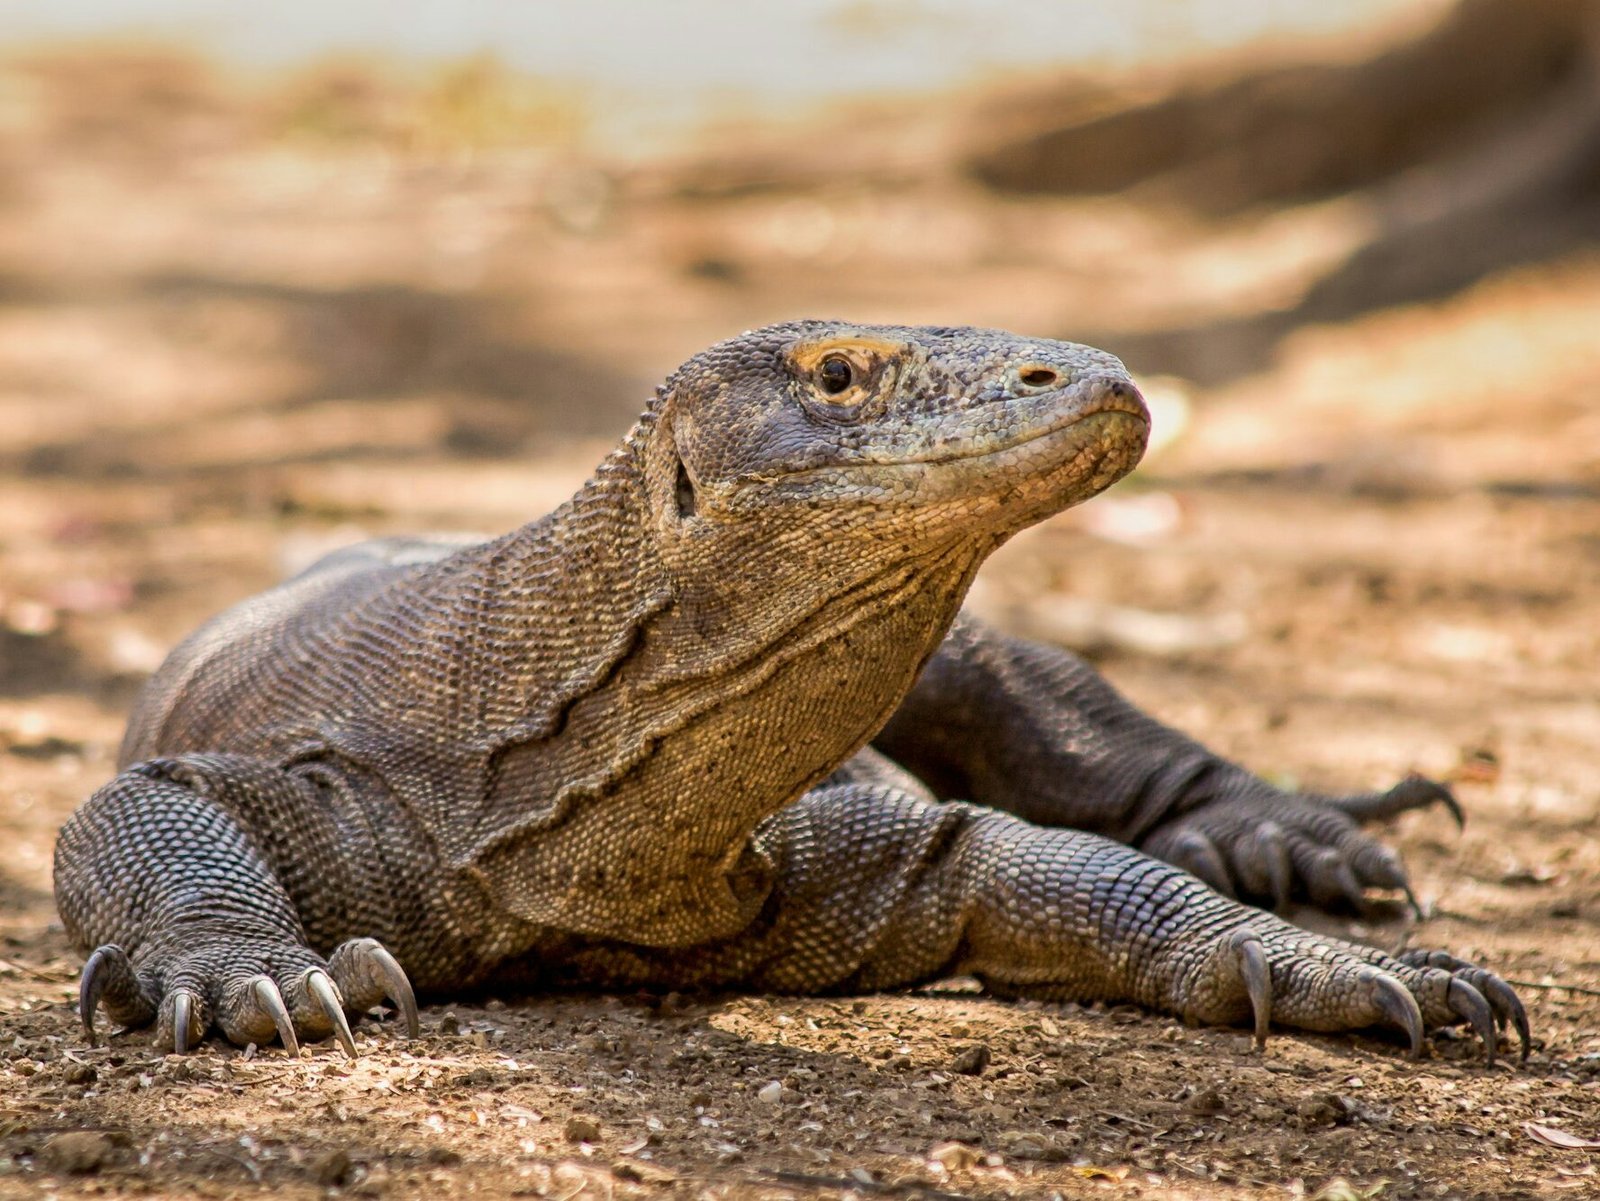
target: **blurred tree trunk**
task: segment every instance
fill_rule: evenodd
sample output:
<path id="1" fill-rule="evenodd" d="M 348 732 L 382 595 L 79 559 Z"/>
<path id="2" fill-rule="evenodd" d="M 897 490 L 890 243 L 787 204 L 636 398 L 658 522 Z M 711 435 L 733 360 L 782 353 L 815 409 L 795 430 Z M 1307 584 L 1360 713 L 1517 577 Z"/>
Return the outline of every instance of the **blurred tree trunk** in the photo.
<path id="1" fill-rule="evenodd" d="M 1167 331 L 1138 338 L 1162 368 L 1213 380 L 1254 368 L 1284 332 L 1307 321 L 1336 321 L 1369 309 L 1444 295 L 1507 265 L 1552 257 L 1580 244 L 1600 242 L 1600 0 L 1463 0 L 1431 31 L 1361 62 L 1337 65 L 1275 66 L 1219 81 L 1199 72 L 1156 98 L 1134 103 L 1078 82 L 999 101 L 979 114 L 964 166 L 970 176 L 1000 191 L 1061 194 L 1112 193 L 1179 206 L 1219 220 L 1351 192 L 1362 196 L 1378 216 L 1378 233 L 1366 246 L 1313 286 L 1293 311 L 1264 313 L 1217 328 Z"/>

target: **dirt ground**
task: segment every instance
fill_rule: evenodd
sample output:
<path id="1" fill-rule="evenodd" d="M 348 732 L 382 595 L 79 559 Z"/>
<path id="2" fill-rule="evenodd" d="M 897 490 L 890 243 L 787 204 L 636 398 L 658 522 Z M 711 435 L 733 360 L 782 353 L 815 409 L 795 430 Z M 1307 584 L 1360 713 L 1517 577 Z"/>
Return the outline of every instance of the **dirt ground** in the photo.
<path id="1" fill-rule="evenodd" d="M 510 148 L 459 114 L 407 118 L 409 100 L 360 75 L 321 77 L 243 101 L 186 60 L 136 55 L 43 59 L 11 70 L 0 104 L 0 1175 L 0 1196 L 171 1196 L 926 1197 L 1600 1197 L 1600 1150 L 1550 1146 L 1529 1128 L 1600 1139 L 1600 699 L 1600 253 L 1581 250 L 1505 268 L 1454 294 L 1290 331 L 1245 370 L 1147 379 L 1164 445 L 1114 493 L 1017 538 L 983 575 L 974 603 L 1013 628 L 1081 645 L 1141 704 L 1275 779 L 1334 790 L 1382 786 L 1412 769 L 1454 779 L 1470 819 L 1460 834 L 1442 813 L 1409 814 L 1385 833 L 1405 854 L 1428 916 L 1314 923 L 1383 945 L 1442 946 L 1520 981 L 1537 1037 L 1530 1060 L 1484 1069 L 1470 1041 L 1442 1032 L 1413 1064 L 1388 1037 L 1278 1035 L 1257 1055 L 1242 1030 L 1196 1030 L 1133 1009 L 997 1003 L 959 981 L 911 995 L 832 999 L 655 995 L 483 996 L 432 1003 L 415 1044 L 375 1018 L 358 1028 L 359 1061 L 318 1044 L 299 1060 L 212 1043 L 187 1058 L 154 1054 L 140 1031 L 88 1048 L 72 1011 L 77 967 L 50 901 L 50 851 L 59 823 L 111 773 L 121 723 L 140 680 L 197 621 L 334 544 L 389 530 L 509 528 L 548 509 L 581 480 L 666 369 L 713 338 L 784 316 L 980 323 L 1150 348 L 1165 330 L 1284 308 L 1375 231 L 1359 196 L 1205 221 L 1153 202 L 996 195 L 940 166 L 937 138 L 918 142 L 923 170 L 890 177 L 704 190 L 696 159 L 609 168 L 557 146 Z M 826 163 L 827 138 L 795 133 L 793 145 Z"/>

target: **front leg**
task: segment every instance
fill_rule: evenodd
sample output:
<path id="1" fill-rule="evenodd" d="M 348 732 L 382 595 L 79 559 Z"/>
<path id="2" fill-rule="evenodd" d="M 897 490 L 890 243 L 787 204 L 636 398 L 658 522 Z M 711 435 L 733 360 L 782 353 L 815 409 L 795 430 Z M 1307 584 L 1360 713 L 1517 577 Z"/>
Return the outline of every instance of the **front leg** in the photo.
<path id="1" fill-rule="evenodd" d="M 390 926 L 372 904 L 387 892 L 372 886 L 376 864 L 366 862 L 314 781 L 241 756 L 192 755 L 135 765 L 96 793 L 67 823 L 57 844 L 55 878 L 57 902 L 70 938 L 89 955 L 80 984 L 80 1012 L 91 1045 L 99 1007 L 124 1026 L 157 1025 L 156 1042 L 182 1054 L 215 1027 L 238 1045 L 280 1040 L 293 1051 L 301 1038 L 336 1036 L 348 1054 L 356 1054 L 347 1018 L 391 997 L 403 1012 L 411 1035 L 417 1034 L 417 1010 L 410 984 L 391 953 L 370 935 Z"/>
<path id="2" fill-rule="evenodd" d="M 963 615 L 875 744 L 947 798 L 970 799 L 1044 825 L 1065 826 L 1104 834 L 1189 870 L 1226 894 L 1283 906 L 1294 896 L 1327 907 L 1345 904 L 1361 909 L 1366 888 L 1411 890 L 1396 853 L 1360 831 L 1360 824 L 1439 802 L 1460 819 L 1460 810 L 1448 789 L 1419 777 L 1410 777 L 1386 792 L 1335 797 L 1285 792 L 1137 710 L 1086 663 L 1063 650 L 1004 635 Z"/>
<path id="3" fill-rule="evenodd" d="M 592 944 L 569 966 L 581 978 L 615 985 L 742 986 L 793 993 L 866 991 L 906 986 L 960 973 L 977 976 L 993 993 L 1065 1001 L 1130 1001 L 1202 1024 L 1250 1023 L 1262 1041 L 1270 1023 L 1325 1033 L 1388 1025 L 1402 1030 L 1416 1054 L 1428 1027 L 1469 1022 L 1494 1058 L 1499 1026 L 1515 1024 L 1527 1055 L 1527 1018 L 1518 997 L 1497 975 L 1438 952 L 1392 957 L 1371 948 L 1317 935 L 1222 896 L 1191 875 L 1096 834 L 1033 826 L 1008 815 L 966 804 L 931 802 L 878 783 L 838 783 L 822 786 L 769 820 L 757 833 L 754 848 L 772 867 L 773 888 L 759 920 L 742 935 L 707 946 L 663 951 L 609 944 Z"/>

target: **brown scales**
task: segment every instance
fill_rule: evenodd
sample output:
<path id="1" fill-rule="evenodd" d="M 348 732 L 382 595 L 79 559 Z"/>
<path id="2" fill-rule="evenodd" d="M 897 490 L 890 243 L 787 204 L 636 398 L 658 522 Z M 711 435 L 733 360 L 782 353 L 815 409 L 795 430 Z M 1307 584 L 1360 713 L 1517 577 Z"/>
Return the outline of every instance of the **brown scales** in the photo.
<path id="1" fill-rule="evenodd" d="M 1016 531 L 1097 493 L 1131 468 L 1143 450 L 1148 418 L 1120 363 L 1099 350 L 992 331 L 797 323 L 753 331 L 707 350 L 674 373 L 630 434 L 575 497 L 550 516 L 493 541 L 386 540 L 339 552 L 278 589 L 219 616 L 176 650 L 142 695 L 124 743 L 124 770 L 71 819 L 58 842 L 55 891 L 68 931 L 87 953 L 80 1005 L 91 1039 L 97 1008 L 183 1052 L 214 1029 L 238 1043 L 350 1035 L 345 1017 L 390 998 L 417 1029 L 411 985 L 436 996 L 486 981 L 830 991 L 895 987 L 965 971 L 1003 995 L 1134 1001 L 1200 1021 L 1339 1030 L 1388 1023 L 1419 1049 L 1426 1027 L 1470 1021 L 1492 1059 L 1500 1025 L 1529 1038 L 1521 1002 L 1496 975 L 1437 952 L 1397 957 L 1310 934 L 1242 901 L 1362 904 L 1368 888 L 1406 889 L 1400 862 L 1356 823 L 1451 799 L 1441 787 L 1412 779 L 1383 794 L 1335 798 L 1285 794 L 1133 709 L 1087 666 L 1063 651 L 1010 639 L 958 613 L 982 559 Z"/>

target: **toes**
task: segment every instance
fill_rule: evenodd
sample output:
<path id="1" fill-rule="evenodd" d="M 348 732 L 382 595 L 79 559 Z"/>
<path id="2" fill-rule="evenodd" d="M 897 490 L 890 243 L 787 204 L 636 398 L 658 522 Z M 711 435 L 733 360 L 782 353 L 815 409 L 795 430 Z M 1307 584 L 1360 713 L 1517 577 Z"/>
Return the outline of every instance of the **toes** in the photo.
<path id="1" fill-rule="evenodd" d="M 1486 1066 L 1493 1067 L 1498 1037 L 1491 1008 L 1482 993 L 1461 977 L 1455 977 L 1450 982 L 1446 995 L 1447 1004 L 1456 1015 L 1468 1021 L 1485 1048 Z"/>
<path id="2" fill-rule="evenodd" d="M 418 1006 L 408 978 L 392 955 L 373 939 L 355 939 L 339 947 L 328 964 L 305 946 L 276 942 L 191 944 L 176 953 L 147 954 L 142 971 L 121 948 L 107 943 L 89 956 L 80 978 L 78 1010 L 89 1044 L 96 1043 L 96 1014 L 103 1009 L 117 1022 L 129 1026 L 155 1024 L 155 1044 L 182 1054 L 198 1046 L 214 1027 L 237 1045 L 265 1045 L 277 1038 L 292 1055 L 299 1055 L 301 1040 L 334 1037 L 349 1057 L 358 1054 L 346 1012 L 350 1003 L 363 1010 L 389 997 L 414 1038 L 419 1032 Z"/>
<path id="3" fill-rule="evenodd" d="M 1493 972 L 1442 951 L 1413 949 L 1398 956 L 1403 963 L 1419 969 L 1436 969 L 1467 983 L 1485 998 L 1499 1028 L 1512 1025 L 1517 1030 L 1521 1062 L 1525 1062 L 1531 1048 L 1531 1028 L 1525 1006 L 1513 988 Z"/>
<path id="4" fill-rule="evenodd" d="M 1311 899 L 1318 906 L 1327 909 L 1341 903 L 1360 912 L 1366 908 L 1365 892 L 1350 865 L 1339 851 L 1325 847 L 1315 852 L 1307 862 L 1304 875 Z"/>
<path id="5" fill-rule="evenodd" d="M 185 1054 L 202 1041 L 211 1024 L 210 1007 L 199 993 L 186 985 L 173 988 L 163 999 L 158 1010 L 155 1046 L 170 1047 L 177 1054 Z"/>
<path id="6" fill-rule="evenodd" d="M 1240 881 L 1251 896 L 1272 897 L 1272 908 L 1279 910 L 1287 909 L 1294 886 L 1294 866 L 1286 833 L 1278 822 L 1262 822 L 1236 849 L 1235 863 Z"/>
<path id="7" fill-rule="evenodd" d="M 279 986 L 269 975 L 261 974 L 237 982 L 225 989 L 217 1018 L 217 1026 L 229 1040 L 240 1046 L 252 1044 L 267 1045 L 277 1037 L 292 1056 L 299 1056 L 299 1043 L 292 1018 Z"/>
<path id="8" fill-rule="evenodd" d="M 396 959 L 375 939 L 363 938 L 348 941 L 335 950 L 329 961 L 329 972 L 348 1007 L 354 1011 L 363 1011 L 385 1000 L 391 1001 L 404 1020 L 409 1038 L 417 1038 L 420 1033 L 418 1008 L 410 982 Z"/>
<path id="9" fill-rule="evenodd" d="M 147 1025 L 156 1015 L 157 1003 L 152 992 L 139 977 L 128 956 L 119 946 L 108 944 L 96 949 L 86 962 L 80 978 L 79 995 L 79 1014 L 90 1046 L 96 1046 L 95 1014 L 102 1002 L 113 1021 L 125 1026 Z"/>
<path id="10" fill-rule="evenodd" d="M 301 1039 L 318 1040 L 332 1035 L 351 1058 L 357 1054 L 340 989 L 321 966 L 313 965 L 286 977 L 287 968 L 278 969 L 282 983 L 265 973 L 237 980 L 225 989 L 217 1024 L 224 1034 L 237 1045 L 252 1043 L 265 1045 L 277 1037 L 291 1056 L 299 1056 Z"/>
<path id="11" fill-rule="evenodd" d="M 1232 899 L 1237 895 L 1227 866 L 1218 848 L 1206 835 L 1196 830 L 1186 830 L 1177 836 L 1164 856 L 1172 864 L 1198 877 L 1218 892 Z"/>
<path id="12" fill-rule="evenodd" d="M 1364 823 L 1391 818 L 1408 811 L 1439 804 L 1445 807 L 1460 827 L 1464 827 L 1464 814 L 1452 791 L 1444 785 L 1419 775 L 1410 775 L 1385 792 L 1327 799 L 1329 803 L 1359 822 Z"/>

